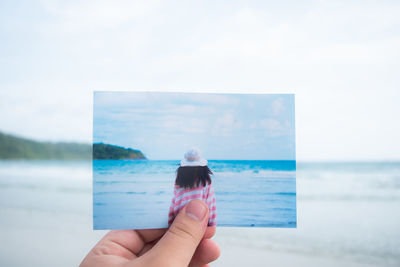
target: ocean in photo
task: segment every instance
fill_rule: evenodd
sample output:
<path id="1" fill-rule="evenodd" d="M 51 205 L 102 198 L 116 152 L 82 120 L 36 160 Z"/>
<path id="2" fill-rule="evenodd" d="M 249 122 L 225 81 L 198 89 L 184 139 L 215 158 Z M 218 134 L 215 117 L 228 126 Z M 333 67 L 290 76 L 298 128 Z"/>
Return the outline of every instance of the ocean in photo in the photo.
<path id="1" fill-rule="evenodd" d="M 272 228 L 218 227 L 215 240 L 221 247 L 222 255 L 212 266 L 230 266 L 235 265 L 266 266 L 400 266 L 400 162 L 349 162 L 301 163 L 297 162 L 296 175 L 297 201 L 297 228 Z M 82 259 L 106 231 L 93 231 L 92 208 L 92 161 L 0 161 L 0 234 L 2 241 L 0 248 L 0 265 L 9 267 L 18 266 L 78 266 Z M 170 190 L 177 162 L 165 167 L 166 173 L 171 171 L 170 176 L 161 178 L 166 180 L 165 191 Z M 210 162 L 210 166 L 218 178 L 218 172 L 224 173 Z M 230 214 L 224 214 L 219 207 L 219 219 L 229 218 Z M 237 183 L 246 181 L 241 174 L 235 177 Z M 241 189 L 236 183 L 229 184 L 232 188 Z M 219 205 L 223 202 L 222 195 L 218 196 Z M 234 194 L 227 197 L 237 202 Z M 125 187 L 126 192 L 135 191 L 129 187 Z M 258 174 L 264 175 L 261 166 Z M 217 188 L 218 179 L 214 180 Z M 274 177 L 281 179 L 286 177 Z"/>
<path id="2" fill-rule="evenodd" d="M 180 161 L 165 160 L 93 160 L 93 167 L 93 213 L 95 229 L 128 229 L 161 228 L 169 227 L 167 222 L 169 208 L 172 198 L 176 171 Z M 296 184 L 295 175 L 296 161 L 290 161 L 214 160 L 210 160 L 208 166 L 213 171 L 212 182 L 215 192 L 217 204 L 217 226 L 258 227 L 296 227 Z"/>

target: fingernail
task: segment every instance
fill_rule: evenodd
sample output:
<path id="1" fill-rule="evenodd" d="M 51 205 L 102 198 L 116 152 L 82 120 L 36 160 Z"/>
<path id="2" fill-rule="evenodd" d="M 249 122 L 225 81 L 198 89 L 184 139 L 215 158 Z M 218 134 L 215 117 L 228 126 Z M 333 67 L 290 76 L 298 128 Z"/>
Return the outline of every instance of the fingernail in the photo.
<path id="1" fill-rule="evenodd" d="M 198 221 L 202 221 L 207 211 L 205 206 L 199 201 L 194 200 L 189 203 L 186 208 L 186 215 Z"/>

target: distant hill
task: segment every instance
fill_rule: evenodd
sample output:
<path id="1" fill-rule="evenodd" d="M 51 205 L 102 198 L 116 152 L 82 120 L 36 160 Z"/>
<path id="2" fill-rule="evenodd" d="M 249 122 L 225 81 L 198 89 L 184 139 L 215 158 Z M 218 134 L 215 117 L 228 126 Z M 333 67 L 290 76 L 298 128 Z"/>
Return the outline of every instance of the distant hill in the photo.
<path id="1" fill-rule="evenodd" d="M 0 132 L 0 159 L 49 159 L 72 160 L 91 160 L 93 152 L 93 159 L 146 159 L 146 158 L 141 151 L 112 145 L 99 143 L 94 145 L 77 143 L 59 142 L 55 143 L 51 142 L 40 142 L 7 134 Z"/>
<path id="2" fill-rule="evenodd" d="M 3 133 L 0 132 L 0 159 L 64 159 L 68 160 L 77 159 L 84 159 L 91 160 L 92 148 L 89 144 L 85 144 L 62 142 L 55 143 L 49 142 L 40 142 Z"/>
<path id="3" fill-rule="evenodd" d="M 146 158 L 140 150 L 135 150 L 130 148 L 126 148 L 118 146 L 107 144 L 100 143 L 96 143 L 94 144 L 93 145 L 93 159 L 143 159 L 147 159 Z"/>

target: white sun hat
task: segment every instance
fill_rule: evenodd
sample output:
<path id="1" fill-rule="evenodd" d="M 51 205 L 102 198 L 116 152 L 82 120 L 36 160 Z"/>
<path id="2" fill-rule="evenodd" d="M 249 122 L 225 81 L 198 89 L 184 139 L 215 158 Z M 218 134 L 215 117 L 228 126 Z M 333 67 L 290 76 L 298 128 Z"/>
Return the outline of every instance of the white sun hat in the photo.
<path id="1" fill-rule="evenodd" d="M 185 159 L 181 160 L 180 166 L 184 167 L 185 166 L 206 166 L 208 162 L 207 161 L 207 160 L 202 157 L 200 152 L 198 148 L 192 147 L 194 148 L 191 148 L 185 153 L 184 158 Z"/>

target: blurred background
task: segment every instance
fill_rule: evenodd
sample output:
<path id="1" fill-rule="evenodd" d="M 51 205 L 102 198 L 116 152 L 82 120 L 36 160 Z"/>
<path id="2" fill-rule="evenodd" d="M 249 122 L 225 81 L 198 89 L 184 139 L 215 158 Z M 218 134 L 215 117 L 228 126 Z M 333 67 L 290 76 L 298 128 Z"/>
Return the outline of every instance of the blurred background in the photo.
<path id="1" fill-rule="evenodd" d="M 213 266 L 293 266 L 396 266 L 400 265 L 400 145 L 399 100 L 400 70 L 400 3 L 395 1 L 185 1 L 0 1 L 0 224 L 1 245 L 0 266 L 76 266 L 105 232 L 92 230 L 91 164 L 92 120 L 93 90 L 262 93 L 296 93 L 297 183 L 298 229 L 271 229 L 219 228 L 215 240 L 221 245 L 222 255 Z"/>

